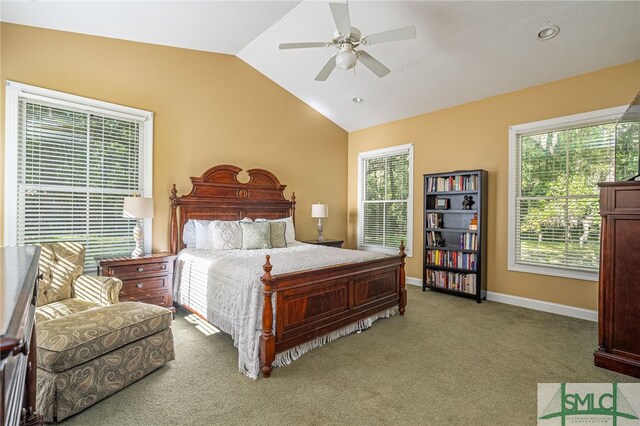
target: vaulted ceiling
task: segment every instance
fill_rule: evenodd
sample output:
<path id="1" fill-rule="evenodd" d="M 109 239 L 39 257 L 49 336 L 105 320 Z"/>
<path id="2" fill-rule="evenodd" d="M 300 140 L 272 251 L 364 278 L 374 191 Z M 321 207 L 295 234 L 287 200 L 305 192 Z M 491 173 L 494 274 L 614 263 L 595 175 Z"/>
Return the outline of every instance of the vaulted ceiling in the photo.
<path id="1" fill-rule="evenodd" d="M 303 41 L 330 41 L 335 27 L 327 1 L 128 1 L 2 1 L 0 8 L 0 20 L 7 22 L 122 39 L 235 55 L 348 131 L 355 130 L 631 61 L 640 59 L 640 2 L 520 1 L 501 2 L 349 1 L 351 24 L 365 35 L 414 24 L 418 34 L 416 39 L 364 47 L 368 52 L 393 71 L 381 80 L 359 64 L 352 70 L 335 70 L 325 83 L 313 79 L 336 50 L 332 48 L 278 50 L 279 43 Z M 549 25 L 561 27 L 559 35 L 548 41 L 537 40 L 537 31 Z M 357 104 L 351 100 L 355 97 L 363 98 L 365 103 Z"/>

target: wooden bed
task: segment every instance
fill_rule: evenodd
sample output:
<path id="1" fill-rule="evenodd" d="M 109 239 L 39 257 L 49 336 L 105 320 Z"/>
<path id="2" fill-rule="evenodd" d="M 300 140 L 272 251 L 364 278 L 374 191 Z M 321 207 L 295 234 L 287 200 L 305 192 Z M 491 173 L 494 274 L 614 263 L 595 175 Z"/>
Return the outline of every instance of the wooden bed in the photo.
<path id="1" fill-rule="evenodd" d="M 260 345 L 260 358 L 263 376 L 269 377 L 276 354 L 304 343 L 379 312 L 398 305 L 400 315 L 404 315 L 406 303 L 405 274 L 404 267 L 406 255 L 402 243 L 399 254 L 381 259 L 277 275 L 271 275 L 272 266 L 267 254 L 262 277 L 264 299 Z M 180 233 L 189 219 L 214 220 L 239 220 L 245 217 L 275 219 L 292 216 L 295 222 L 295 192 L 289 201 L 284 196 L 284 187 L 272 172 L 261 169 L 248 169 L 249 182 L 239 182 L 238 175 L 243 169 L 230 165 L 218 165 L 207 170 L 199 177 L 191 177 L 192 189 L 188 195 L 178 196 L 175 183 L 171 191 L 171 217 L 170 236 L 171 252 L 176 254 L 185 247 Z M 272 298 L 275 294 L 277 322 L 274 336 Z"/>

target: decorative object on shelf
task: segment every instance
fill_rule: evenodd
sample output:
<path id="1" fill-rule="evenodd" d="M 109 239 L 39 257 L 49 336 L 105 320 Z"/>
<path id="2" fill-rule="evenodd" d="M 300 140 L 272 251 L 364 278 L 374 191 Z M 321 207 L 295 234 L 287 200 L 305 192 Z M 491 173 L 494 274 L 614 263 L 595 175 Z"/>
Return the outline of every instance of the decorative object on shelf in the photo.
<path id="1" fill-rule="evenodd" d="M 470 210 L 472 209 L 472 205 L 476 202 L 472 199 L 474 198 L 470 195 L 465 195 L 463 200 L 462 203 L 463 210 Z"/>
<path id="2" fill-rule="evenodd" d="M 477 230 L 478 228 L 478 219 L 477 214 L 474 214 L 473 218 L 470 219 L 469 228 L 469 230 Z"/>
<path id="3" fill-rule="evenodd" d="M 449 198 L 436 198 L 436 209 L 447 210 L 450 208 L 450 202 Z"/>
<path id="4" fill-rule="evenodd" d="M 317 242 L 324 242 L 323 231 L 323 226 L 321 220 L 323 218 L 328 218 L 328 204 L 312 204 L 312 208 L 311 217 L 314 218 L 318 218 L 318 226 L 317 224 L 318 232 L 318 237 Z"/>
<path id="5" fill-rule="evenodd" d="M 472 231 L 477 231 L 478 229 L 478 215 L 477 213 L 473 215 L 473 216 L 469 222 L 469 230 Z"/>
<path id="6" fill-rule="evenodd" d="M 487 284 L 486 275 L 486 239 L 484 235 L 486 231 L 487 183 L 488 173 L 484 170 L 469 170 L 424 175 L 424 227 L 423 290 L 434 290 L 474 299 L 479 303 L 486 298 Z M 449 205 L 462 206 L 451 210 Z"/>
<path id="7" fill-rule="evenodd" d="M 144 254 L 143 243 L 144 239 L 143 230 L 141 224 L 141 219 L 153 218 L 153 202 L 152 198 L 138 197 L 125 197 L 123 205 L 123 218 L 136 219 L 136 225 L 133 231 L 133 234 L 136 245 L 136 247 L 130 256 L 133 258 L 138 258 Z"/>

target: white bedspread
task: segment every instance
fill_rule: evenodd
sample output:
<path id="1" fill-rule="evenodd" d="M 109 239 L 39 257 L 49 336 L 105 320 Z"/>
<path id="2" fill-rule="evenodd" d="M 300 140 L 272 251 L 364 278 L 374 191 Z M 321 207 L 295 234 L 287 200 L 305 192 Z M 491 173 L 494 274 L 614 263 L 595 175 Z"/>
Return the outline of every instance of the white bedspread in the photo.
<path id="1" fill-rule="evenodd" d="M 263 301 L 261 277 L 263 273 L 262 266 L 265 262 L 265 256 L 269 253 L 273 267 L 272 275 L 317 268 L 344 263 L 361 262 L 386 256 L 378 253 L 333 248 L 295 242 L 286 248 L 253 250 L 228 250 L 224 251 L 195 249 L 184 249 L 178 256 L 174 278 L 174 298 L 178 303 L 186 305 L 205 317 L 212 324 L 231 335 L 239 353 L 239 370 L 251 378 L 257 378 L 260 369 L 259 352 Z"/>

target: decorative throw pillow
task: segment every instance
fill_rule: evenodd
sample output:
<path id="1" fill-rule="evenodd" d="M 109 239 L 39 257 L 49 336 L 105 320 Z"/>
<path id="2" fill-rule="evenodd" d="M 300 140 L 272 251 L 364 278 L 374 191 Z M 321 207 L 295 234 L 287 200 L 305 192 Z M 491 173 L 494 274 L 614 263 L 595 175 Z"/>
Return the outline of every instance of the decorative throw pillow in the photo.
<path id="1" fill-rule="evenodd" d="M 211 234 L 212 244 L 212 248 L 216 250 L 229 250 L 242 248 L 242 229 L 239 221 L 212 221 L 209 225 L 209 230 Z"/>
<path id="2" fill-rule="evenodd" d="M 73 284 L 78 277 L 83 273 L 85 254 L 85 249 L 81 244 L 75 243 L 53 243 L 51 244 L 41 244 L 41 255 L 39 261 L 39 268 L 43 277 L 39 283 L 38 289 L 37 306 L 41 306 L 73 297 Z"/>
<path id="3" fill-rule="evenodd" d="M 259 218 L 254 221 L 257 222 L 284 222 L 286 225 L 285 238 L 286 236 L 286 245 L 291 244 L 295 242 L 295 229 L 292 217 L 286 217 L 286 218 L 267 220 L 269 219 Z"/>
<path id="4" fill-rule="evenodd" d="M 248 250 L 251 249 L 260 249 L 271 248 L 270 224 L 267 222 L 250 223 L 246 222 L 239 222 L 242 229 L 242 249 Z"/>
<path id="5" fill-rule="evenodd" d="M 276 222 L 272 221 L 268 223 L 270 224 L 271 244 L 272 248 L 283 248 L 287 246 L 285 234 L 286 228 L 286 222 Z"/>

